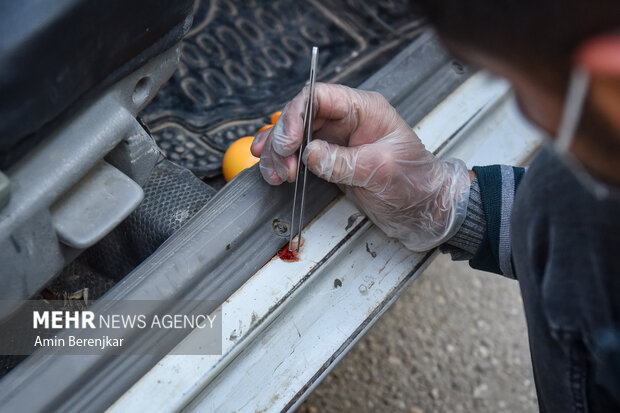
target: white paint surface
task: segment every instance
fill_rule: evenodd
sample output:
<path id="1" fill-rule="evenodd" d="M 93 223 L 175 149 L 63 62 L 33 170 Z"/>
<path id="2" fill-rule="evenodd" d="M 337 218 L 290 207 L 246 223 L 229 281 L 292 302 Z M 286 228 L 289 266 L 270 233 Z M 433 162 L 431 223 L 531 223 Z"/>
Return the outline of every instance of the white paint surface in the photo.
<path id="1" fill-rule="evenodd" d="M 299 262 L 288 264 L 274 257 L 223 304 L 223 356 L 166 356 L 112 406 L 109 412 L 146 411 L 172 412 L 182 409 L 213 412 L 280 411 L 286 407 L 293 408 L 312 390 L 346 352 L 380 316 L 431 260 L 432 255 L 408 252 L 400 243 L 389 238 L 361 216 L 346 230 L 349 218 L 358 212 L 354 205 L 341 196 L 303 230 L 305 240 Z M 540 144 L 541 134 L 525 124 L 516 111 L 507 85 L 484 74 L 477 74 L 467 81 L 414 128 L 430 150 L 441 148 L 440 155 L 463 158 L 469 166 L 496 163 L 520 164 L 530 157 Z"/>

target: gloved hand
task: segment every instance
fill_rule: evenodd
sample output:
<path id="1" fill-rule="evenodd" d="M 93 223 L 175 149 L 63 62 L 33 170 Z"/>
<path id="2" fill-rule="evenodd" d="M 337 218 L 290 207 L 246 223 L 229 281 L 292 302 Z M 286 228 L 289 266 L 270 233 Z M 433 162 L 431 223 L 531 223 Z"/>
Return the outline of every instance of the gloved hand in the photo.
<path id="1" fill-rule="evenodd" d="M 401 240 L 406 247 L 414 251 L 424 251 L 439 245 L 455 234 L 465 218 L 469 194 L 470 178 L 465 164 L 458 159 L 441 160 L 426 150 L 419 138 L 384 97 L 377 93 L 358 90 L 338 85 L 317 83 L 315 90 L 315 116 L 313 122 L 313 139 L 302 154 L 302 160 L 312 172 L 321 178 L 338 184 L 348 197 L 379 227 L 389 236 Z M 260 157 L 260 170 L 266 181 L 273 185 L 296 179 L 297 153 L 303 136 L 303 116 L 308 89 L 306 88 L 288 104 L 274 127 L 257 135 L 252 147 L 253 154 Z"/>

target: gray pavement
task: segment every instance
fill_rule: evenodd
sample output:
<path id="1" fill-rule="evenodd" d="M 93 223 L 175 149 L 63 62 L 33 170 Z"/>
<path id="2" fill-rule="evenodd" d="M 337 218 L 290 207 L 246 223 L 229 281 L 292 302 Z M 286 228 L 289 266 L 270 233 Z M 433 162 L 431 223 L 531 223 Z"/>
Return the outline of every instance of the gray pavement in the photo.
<path id="1" fill-rule="evenodd" d="M 454 262 L 442 254 L 409 288 L 298 409 L 298 413 L 337 412 L 509 412 L 537 412 L 536 398 L 532 375 L 525 322 L 518 284 L 514 281 L 495 275 L 473 270 L 464 262 Z"/>

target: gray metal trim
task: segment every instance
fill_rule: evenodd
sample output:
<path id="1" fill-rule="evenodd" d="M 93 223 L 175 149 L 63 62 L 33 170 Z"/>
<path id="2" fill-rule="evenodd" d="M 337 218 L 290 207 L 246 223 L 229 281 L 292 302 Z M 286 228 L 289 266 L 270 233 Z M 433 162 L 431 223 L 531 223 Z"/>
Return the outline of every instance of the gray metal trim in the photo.
<path id="1" fill-rule="evenodd" d="M 99 161 L 87 175 L 56 202 L 50 209 L 52 216 L 52 222 L 59 239 L 63 244 L 76 249 L 84 249 L 94 245 L 106 235 L 129 215 L 140 203 L 144 197 L 144 193 L 140 185 L 114 167 L 103 161 Z"/>
<path id="2" fill-rule="evenodd" d="M 238 176 L 214 197 L 203 209 L 141 265 L 105 295 L 105 299 L 172 299 L 213 300 L 222 302 L 247 280 L 285 244 L 286 240 L 272 231 L 273 219 L 287 220 L 290 214 L 292 184 L 272 187 L 265 183 L 255 167 Z M 3 379 L 0 391 L 0 404 L 8 410 L 43 411 L 99 411 L 108 406 L 157 362 L 160 357 L 146 356 L 66 356 L 44 357 L 35 354 L 21 364 Z M 440 46 L 435 35 L 429 32 L 421 36 L 378 73 L 363 84 L 361 88 L 380 91 L 404 111 L 403 102 L 409 102 L 403 97 L 434 91 L 424 103 L 407 111 L 407 121 L 415 123 L 467 78 L 467 74 L 446 75 L 440 79 L 435 74 L 452 70 L 452 63 Z M 337 188 L 312 176 L 309 180 L 306 223 L 318 214 L 338 193 Z M 412 67 L 416 67 L 416 76 L 409 76 Z"/>
<path id="3" fill-rule="evenodd" d="M 59 241 L 50 210 L 56 202 L 73 188 L 112 150 L 123 140 L 138 135 L 148 135 L 135 117 L 173 73 L 178 62 L 180 50 L 177 46 L 166 51 L 114 85 L 97 99 L 61 126 L 6 172 L 11 184 L 11 195 L 7 205 L 0 212 L 0 299 L 18 300 L 30 298 L 57 274 L 79 251 L 73 251 Z M 100 227 L 109 231 L 118 221 Z M 64 233 L 64 239 L 76 238 Z M 78 242 L 76 246 L 82 248 L 87 246 Z M 1 319 L 9 314 L 0 314 Z"/>
<path id="4" fill-rule="evenodd" d="M 431 30 L 427 30 L 409 46 L 395 57 L 390 63 L 372 76 L 360 86 L 361 89 L 379 91 L 395 107 L 400 115 L 412 126 L 416 124 L 439 103 L 475 72 L 471 69 L 453 60 L 443 49 L 435 33 Z"/>

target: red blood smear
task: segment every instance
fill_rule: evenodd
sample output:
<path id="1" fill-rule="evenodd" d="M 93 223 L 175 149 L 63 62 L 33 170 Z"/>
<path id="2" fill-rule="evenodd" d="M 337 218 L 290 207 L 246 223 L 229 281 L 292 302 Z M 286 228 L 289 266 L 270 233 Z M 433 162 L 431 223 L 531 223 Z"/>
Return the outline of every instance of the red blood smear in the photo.
<path id="1" fill-rule="evenodd" d="M 293 251 L 289 251 L 289 247 L 288 242 L 277 254 L 278 257 L 282 260 L 286 262 L 295 262 L 299 260 L 298 253 L 297 253 Z"/>

